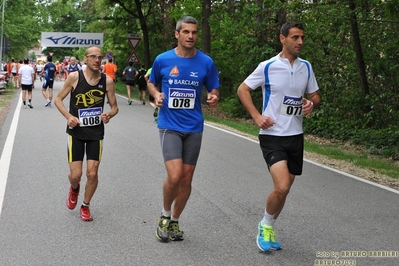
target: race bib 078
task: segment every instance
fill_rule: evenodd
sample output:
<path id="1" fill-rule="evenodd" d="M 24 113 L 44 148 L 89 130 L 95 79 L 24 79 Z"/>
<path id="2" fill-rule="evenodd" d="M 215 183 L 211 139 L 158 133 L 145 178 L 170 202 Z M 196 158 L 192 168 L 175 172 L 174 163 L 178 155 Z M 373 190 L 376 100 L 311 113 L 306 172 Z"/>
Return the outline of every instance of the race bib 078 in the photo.
<path id="1" fill-rule="evenodd" d="M 193 89 L 172 88 L 171 88 L 169 90 L 169 94 L 168 107 L 172 109 L 193 109 L 195 104 L 196 95 L 196 91 Z"/>
<path id="2" fill-rule="evenodd" d="M 280 113 L 284 115 L 295 116 L 301 116 L 302 114 L 302 105 L 303 107 L 302 97 L 298 97 L 284 96 L 284 99 L 282 104 L 281 107 Z"/>
<path id="3" fill-rule="evenodd" d="M 81 127 L 94 126 L 101 124 L 101 121 L 102 107 L 94 107 L 96 108 L 91 108 L 79 109 L 78 112 L 78 117 L 80 122 L 79 126 Z"/>

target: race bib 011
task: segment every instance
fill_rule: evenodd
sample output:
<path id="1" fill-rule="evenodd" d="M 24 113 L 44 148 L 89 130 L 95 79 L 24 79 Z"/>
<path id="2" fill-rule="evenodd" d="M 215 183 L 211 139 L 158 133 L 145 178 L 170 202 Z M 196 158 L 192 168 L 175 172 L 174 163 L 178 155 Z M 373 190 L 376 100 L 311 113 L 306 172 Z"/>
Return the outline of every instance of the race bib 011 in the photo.
<path id="1" fill-rule="evenodd" d="M 296 97 L 288 96 L 284 96 L 284 99 L 282 104 L 281 107 L 280 113 L 284 115 L 295 116 L 301 116 L 302 114 L 302 105 L 303 107 L 302 97 Z"/>

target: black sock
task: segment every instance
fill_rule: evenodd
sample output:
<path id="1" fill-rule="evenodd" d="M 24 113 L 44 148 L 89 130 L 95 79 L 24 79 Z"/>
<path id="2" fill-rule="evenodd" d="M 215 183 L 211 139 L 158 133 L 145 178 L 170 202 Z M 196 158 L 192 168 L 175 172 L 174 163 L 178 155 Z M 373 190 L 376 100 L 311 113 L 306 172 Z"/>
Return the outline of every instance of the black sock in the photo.
<path id="1" fill-rule="evenodd" d="M 72 188 L 72 189 L 74 192 L 78 192 L 80 188 L 80 184 L 79 183 L 76 189 Z"/>

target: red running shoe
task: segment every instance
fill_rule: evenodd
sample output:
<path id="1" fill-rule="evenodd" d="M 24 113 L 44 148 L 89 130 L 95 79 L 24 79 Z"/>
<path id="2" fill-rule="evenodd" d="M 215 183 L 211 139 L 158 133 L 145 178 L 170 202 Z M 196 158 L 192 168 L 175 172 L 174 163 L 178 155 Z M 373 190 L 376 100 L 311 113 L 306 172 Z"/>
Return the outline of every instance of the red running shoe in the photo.
<path id="1" fill-rule="evenodd" d="M 66 204 L 68 208 L 72 210 L 76 207 L 79 193 L 80 188 L 80 184 L 78 187 L 78 190 L 76 191 L 74 191 L 71 185 L 70 188 L 68 196 L 66 200 Z"/>
<path id="2" fill-rule="evenodd" d="M 84 206 L 82 205 L 80 209 L 80 214 L 82 221 L 93 221 L 93 219 L 90 213 L 90 209 L 89 206 Z"/>

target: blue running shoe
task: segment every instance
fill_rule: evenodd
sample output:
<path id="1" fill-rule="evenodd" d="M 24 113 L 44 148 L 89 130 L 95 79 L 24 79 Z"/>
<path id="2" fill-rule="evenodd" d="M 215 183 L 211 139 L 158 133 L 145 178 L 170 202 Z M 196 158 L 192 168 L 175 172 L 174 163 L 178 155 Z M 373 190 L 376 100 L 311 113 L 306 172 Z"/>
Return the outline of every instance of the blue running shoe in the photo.
<path id="1" fill-rule="evenodd" d="M 260 221 L 258 227 L 257 244 L 260 250 L 265 252 L 269 252 L 272 250 L 279 250 L 282 248 L 281 247 L 280 243 L 275 240 L 275 234 L 274 230 L 272 226 L 264 226 Z"/>

